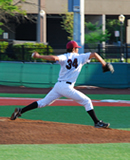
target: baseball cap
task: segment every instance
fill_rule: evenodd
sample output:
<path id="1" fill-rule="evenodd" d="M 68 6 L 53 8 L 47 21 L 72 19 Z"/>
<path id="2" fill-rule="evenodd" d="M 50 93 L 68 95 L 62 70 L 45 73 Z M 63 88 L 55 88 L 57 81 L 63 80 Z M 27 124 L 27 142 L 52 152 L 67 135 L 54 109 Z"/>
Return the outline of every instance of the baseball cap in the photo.
<path id="1" fill-rule="evenodd" d="M 77 42 L 75 41 L 69 41 L 66 46 L 67 49 L 77 48 L 81 48 L 81 46 L 78 46 Z"/>

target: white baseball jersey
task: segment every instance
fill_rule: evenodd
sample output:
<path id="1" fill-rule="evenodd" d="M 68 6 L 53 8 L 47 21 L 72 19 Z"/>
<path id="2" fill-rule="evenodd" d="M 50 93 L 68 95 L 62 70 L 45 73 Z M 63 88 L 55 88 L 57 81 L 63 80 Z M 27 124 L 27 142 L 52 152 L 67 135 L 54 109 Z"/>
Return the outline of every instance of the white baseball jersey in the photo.
<path id="1" fill-rule="evenodd" d="M 75 83 L 80 72 L 83 65 L 88 62 L 90 61 L 89 58 L 91 53 L 89 52 L 90 53 L 82 54 L 72 53 L 68 53 L 63 55 L 57 56 L 59 57 L 59 61 L 57 62 L 61 65 L 61 69 L 60 71 L 58 80 L 61 81 L 68 81 L 74 83 Z"/>
<path id="2" fill-rule="evenodd" d="M 74 100 L 85 107 L 86 111 L 93 109 L 93 106 L 91 101 L 89 97 L 86 96 L 86 95 L 79 91 L 74 88 L 74 83 L 75 83 L 83 65 L 89 61 L 89 58 L 91 53 L 82 54 L 72 53 L 66 53 L 68 54 L 59 55 L 59 60 L 58 62 L 61 66 L 58 81 L 53 88 L 46 96 L 46 97 L 38 101 L 37 100 L 38 106 L 39 108 L 44 107 L 52 103 L 54 100 L 63 96 Z M 71 82 L 69 83 L 66 82 Z"/>

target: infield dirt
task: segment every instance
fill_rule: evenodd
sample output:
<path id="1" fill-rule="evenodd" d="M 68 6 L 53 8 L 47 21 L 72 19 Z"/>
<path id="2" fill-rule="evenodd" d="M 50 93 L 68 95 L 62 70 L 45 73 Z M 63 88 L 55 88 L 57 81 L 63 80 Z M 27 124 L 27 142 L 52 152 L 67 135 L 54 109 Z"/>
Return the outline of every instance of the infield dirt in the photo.
<path id="1" fill-rule="evenodd" d="M 124 142 L 126 143 L 130 142 L 130 132 L 128 131 L 119 130 L 115 129 L 99 129 L 95 128 L 92 126 L 81 125 L 75 124 L 61 123 L 53 122 L 49 122 L 38 120 L 31 120 L 21 119 L 19 118 L 14 121 L 12 121 L 8 118 L 0 117 L 0 132 L 1 130 L 0 137 L 0 144 L 70 144 L 91 143 L 120 143 Z"/>

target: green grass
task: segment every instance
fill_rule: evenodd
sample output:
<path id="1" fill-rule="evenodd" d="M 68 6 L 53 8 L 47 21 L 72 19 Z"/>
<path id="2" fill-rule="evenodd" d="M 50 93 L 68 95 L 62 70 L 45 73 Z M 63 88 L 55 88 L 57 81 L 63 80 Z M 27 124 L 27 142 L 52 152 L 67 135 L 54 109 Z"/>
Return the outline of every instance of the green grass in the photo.
<path id="1" fill-rule="evenodd" d="M 0 97 L 15 97 L 28 98 L 41 98 L 45 97 L 46 94 L 22 94 L 12 93 L 14 94 L 10 93 L 0 93 Z"/>
<path id="2" fill-rule="evenodd" d="M 119 100 L 117 99 L 124 100 L 130 100 L 130 95 L 126 94 L 125 95 L 119 94 L 88 94 L 86 95 L 92 99 L 102 100 L 103 99 L 112 99 Z M 46 94 L 18 94 L 4 93 L 0 93 L 0 97 L 19 97 L 23 98 L 21 97 L 26 98 L 44 98 Z M 63 96 L 62 98 L 64 98 Z"/>
<path id="3" fill-rule="evenodd" d="M 90 117 L 85 110 L 84 107 L 78 106 L 50 106 L 48 107 L 32 110 L 23 114 L 22 117 L 22 118 L 27 119 L 39 120 L 50 121 L 68 123 L 80 124 L 87 125 L 92 125 L 93 127 L 93 122 Z M 129 130 L 130 128 L 129 118 L 130 116 L 129 107 L 95 107 L 95 111 L 97 115 L 98 118 L 106 122 L 108 122 L 111 124 L 111 128 L 115 128 L 118 129 L 120 128 Z M 0 106 L 0 117 L 10 117 L 16 106 Z M 18 107 L 22 107 L 24 106 L 20 106 Z"/>
<path id="4" fill-rule="evenodd" d="M 72 144 L 68 145 L 62 144 L 57 144 L 39 145 L 0 145 L 0 159 L 3 160 L 86 160 L 114 160 L 129 160 L 130 156 L 130 147 L 129 143 L 114 143 L 116 144 L 111 143 L 109 144 Z"/>

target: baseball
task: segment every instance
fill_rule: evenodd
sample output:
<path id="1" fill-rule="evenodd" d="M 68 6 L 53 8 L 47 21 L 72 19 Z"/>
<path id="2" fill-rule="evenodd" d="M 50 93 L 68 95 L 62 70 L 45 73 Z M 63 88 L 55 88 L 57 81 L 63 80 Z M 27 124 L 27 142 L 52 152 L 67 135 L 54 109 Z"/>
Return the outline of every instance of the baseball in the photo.
<path id="1" fill-rule="evenodd" d="M 32 53 L 31 57 L 34 58 L 35 53 Z"/>

